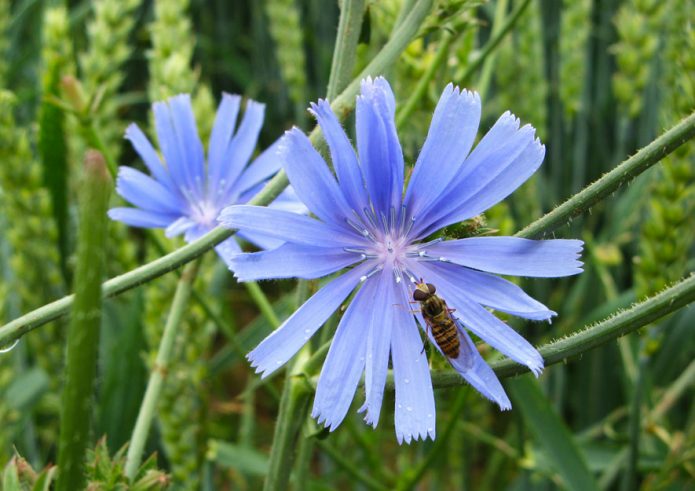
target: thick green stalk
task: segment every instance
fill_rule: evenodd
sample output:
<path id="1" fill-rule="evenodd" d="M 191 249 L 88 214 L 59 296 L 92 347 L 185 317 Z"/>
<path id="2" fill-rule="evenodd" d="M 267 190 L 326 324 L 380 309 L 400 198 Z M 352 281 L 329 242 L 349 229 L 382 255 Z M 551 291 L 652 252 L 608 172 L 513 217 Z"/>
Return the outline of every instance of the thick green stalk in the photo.
<path id="1" fill-rule="evenodd" d="M 476 85 L 476 89 L 480 95 L 481 99 L 485 100 L 493 75 L 494 71 L 496 56 L 496 51 L 490 54 L 484 62 L 478 82 Z M 495 7 L 494 19 L 491 34 L 492 38 L 498 37 L 501 30 L 505 24 L 508 6 L 508 0 L 498 0 L 498 1 Z"/>
<path id="2" fill-rule="evenodd" d="M 546 366 L 560 362 L 633 332 L 695 301 L 695 273 L 660 293 L 641 302 L 628 309 L 595 324 L 578 331 L 566 337 L 541 346 L 539 351 L 543 357 Z M 528 368 L 508 359 L 490 363 L 498 377 L 510 377 L 526 372 Z M 433 385 L 439 388 L 461 385 L 465 382 L 457 373 L 447 370 L 433 372 Z M 393 381 L 390 375 L 387 384 L 388 390 L 393 390 Z"/>
<path id="3" fill-rule="evenodd" d="M 695 136 L 695 112 L 691 114 L 608 173 L 542 217 L 536 220 L 516 234 L 516 236 L 531 238 L 555 230 L 575 217 L 590 209 L 594 205 L 614 192 L 623 185 L 661 160 L 687 141 Z"/>
<path id="4" fill-rule="evenodd" d="M 264 484 L 264 491 L 273 491 L 287 488 L 294 458 L 294 453 L 297 436 L 306 416 L 311 389 L 304 375 L 304 365 L 309 357 L 306 346 L 299 354 L 286 380 L 280 403 L 278 417 L 275 428 L 269 462 L 269 469 Z"/>
<path id="5" fill-rule="evenodd" d="M 136 421 L 126 459 L 125 472 L 129 479 L 134 479 L 139 468 L 144 448 L 152 421 L 155 415 L 156 408 L 172 355 L 177 332 L 191 292 L 193 283 L 198 271 L 199 261 L 194 261 L 187 265 L 179 281 L 158 349 L 155 363 L 152 369 L 144 397 Z"/>
<path id="6" fill-rule="evenodd" d="M 341 9 L 337 34 L 330 74 L 325 98 L 330 101 L 340 93 L 349 83 L 356 59 L 356 48 L 359 38 L 365 7 L 365 0 L 341 0 L 340 5 Z"/>
<path id="7" fill-rule="evenodd" d="M 115 296 L 160 276 L 194 259 L 224 240 L 232 236 L 234 231 L 218 227 L 197 240 L 149 263 L 103 283 L 104 296 Z M 432 6 L 432 0 L 419 0 L 399 29 L 373 60 L 331 105 L 339 118 L 344 119 L 353 107 L 361 79 L 370 74 L 379 74 L 393 63 L 415 34 Z M 12 343 L 16 339 L 31 330 L 66 314 L 73 301 L 73 296 L 66 296 L 20 317 L 0 328 L 0 345 Z M 285 172 L 280 170 L 248 204 L 255 205 L 268 205 L 289 184 Z M 313 144 L 318 144 L 321 133 L 317 126 L 309 136 Z"/>
<path id="8" fill-rule="evenodd" d="M 62 396 L 61 423 L 59 442 L 58 463 L 60 471 L 56 489 L 60 491 L 83 489 L 85 482 L 85 458 L 92 413 L 92 401 L 96 371 L 102 296 L 100 289 L 104 271 L 107 222 L 106 212 L 112 183 L 102 156 L 98 152 L 88 151 L 85 157 L 84 179 L 80 197 L 80 223 L 77 255 L 78 259 L 74 283 L 75 293 L 72 320 L 68 329 L 66 378 Z"/>

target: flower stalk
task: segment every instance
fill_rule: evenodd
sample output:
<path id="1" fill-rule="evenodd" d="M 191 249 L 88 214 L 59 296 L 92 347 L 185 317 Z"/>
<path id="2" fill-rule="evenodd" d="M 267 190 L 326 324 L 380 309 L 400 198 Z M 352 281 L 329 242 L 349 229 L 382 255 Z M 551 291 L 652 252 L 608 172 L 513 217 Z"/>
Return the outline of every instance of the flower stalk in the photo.
<path id="1" fill-rule="evenodd" d="M 271 491 L 279 489 L 287 489 L 294 458 L 295 443 L 300 429 L 304 422 L 308 408 L 309 398 L 313 392 L 303 373 L 305 365 L 309 358 L 308 350 L 304 349 L 297 356 L 295 363 L 286 380 L 281 398 L 277 421 L 275 428 L 269 462 L 269 471 L 264 483 L 264 491 Z"/>
<path id="2" fill-rule="evenodd" d="M 134 479 L 140 465 L 144 448 L 155 413 L 157 404 L 172 356 L 176 337 L 185 309 L 191 294 L 193 284 L 199 268 L 199 261 L 193 261 L 187 265 L 179 281 L 157 353 L 155 363 L 152 369 L 144 397 L 138 415 L 129 446 L 126 460 L 125 473 L 130 480 Z"/>
<path id="3" fill-rule="evenodd" d="M 80 224 L 77 256 L 78 260 L 74 283 L 75 297 L 71 322 L 68 329 L 66 379 L 62 395 L 58 463 L 60 470 L 56 490 L 61 491 L 83 489 L 85 482 L 85 461 L 91 421 L 93 392 L 96 372 L 102 297 L 100 290 L 105 263 L 107 219 L 105 214 L 112 185 L 103 157 L 97 151 L 88 151 L 85 158 L 84 179 L 80 202 Z"/>

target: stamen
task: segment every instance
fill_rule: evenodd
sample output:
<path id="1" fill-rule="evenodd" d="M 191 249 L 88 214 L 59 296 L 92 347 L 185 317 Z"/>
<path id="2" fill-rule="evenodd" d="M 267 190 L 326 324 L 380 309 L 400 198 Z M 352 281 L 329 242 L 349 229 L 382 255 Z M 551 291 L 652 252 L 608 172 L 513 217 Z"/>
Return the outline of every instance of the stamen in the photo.
<path id="1" fill-rule="evenodd" d="M 394 228 L 396 223 L 396 212 L 395 207 L 392 206 L 390 209 L 389 226 L 389 231 L 394 232 L 395 232 Z"/>
<path id="2" fill-rule="evenodd" d="M 386 216 L 383 212 L 380 212 L 380 216 L 382 224 L 382 230 L 386 233 L 387 233 L 389 229 L 388 220 Z"/>
<path id="3" fill-rule="evenodd" d="M 406 237 L 408 236 L 414 225 L 415 219 L 416 219 L 413 215 L 407 225 L 407 230 L 404 231 L 403 236 Z"/>
<path id="4" fill-rule="evenodd" d="M 367 207 L 366 206 L 363 210 L 363 211 L 370 224 L 374 229 L 378 228 L 378 226 L 375 215 L 371 209 Z"/>
<path id="5" fill-rule="evenodd" d="M 383 269 L 383 266 L 379 264 L 380 265 L 377 265 L 365 275 L 359 278 L 362 283 L 379 272 Z"/>
<path id="6" fill-rule="evenodd" d="M 350 220 L 351 219 L 346 218 L 346 222 L 361 235 L 365 237 L 366 238 L 368 238 L 373 242 L 377 243 L 376 239 L 368 229 L 364 228 Z"/>
<path id="7" fill-rule="evenodd" d="M 394 264 L 393 271 L 394 276 L 396 283 L 400 283 L 402 280 L 402 274 L 400 266 L 398 264 Z"/>
<path id="8" fill-rule="evenodd" d="M 399 235 L 402 235 L 404 231 L 405 222 L 406 218 L 406 207 L 407 206 L 403 205 L 401 207 L 401 211 L 399 219 L 399 223 L 398 227 Z"/>

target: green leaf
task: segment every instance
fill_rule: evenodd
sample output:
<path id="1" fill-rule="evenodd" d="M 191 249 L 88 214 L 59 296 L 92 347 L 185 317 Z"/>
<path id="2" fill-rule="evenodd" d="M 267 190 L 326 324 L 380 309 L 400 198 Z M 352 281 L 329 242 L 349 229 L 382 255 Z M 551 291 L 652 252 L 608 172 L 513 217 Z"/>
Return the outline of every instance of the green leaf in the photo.
<path id="1" fill-rule="evenodd" d="M 17 375 L 13 380 L 5 392 L 4 397 L 10 407 L 18 411 L 22 411 L 32 407 L 49 387 L 49 377 L 42 368 L 34 367 Z"/>
<path id="2" fill-rule="evenodd" d="M 22 489 L 19 480 L 18 472 L 15 464 L 16 460 L 13 458 L 8 464 L 5 468 L 3 475 L 2 488 L 5 491 L 22 491 Z"/>
<path id="3" fill-rule="evenodd" d="M 47 468 L 41 473 L 36 481 L 33 486 L 32 491 L 50 491 L 51 485 L 55 477 L 57 471 L 57 467 L 53 466 Z"/>
<path id="4" fill-rule="evenodd" d="M 566 426 L 541 390 L 537 382 L 529 374 L 510 381 L 507 387 L 515 407 L 521 411 L 523 419 L 535 439 L 545 452 L 549 461 L 548 464 L 559 474 L 567 489 L 579 491 L 589 491 L 598 489 L 593 477 L 590 473 L 585 459 Z"/>
<path id="5" fill-rule="evenodd" d="M 225 467 L 234 469 L 244 474 L 264 476 L 268 473 L 269 463 L 267 456 L 258 452 L 254 449 L 233 444 L 218 440 L 210 440 L 208 444 L 207 459 Z"/>

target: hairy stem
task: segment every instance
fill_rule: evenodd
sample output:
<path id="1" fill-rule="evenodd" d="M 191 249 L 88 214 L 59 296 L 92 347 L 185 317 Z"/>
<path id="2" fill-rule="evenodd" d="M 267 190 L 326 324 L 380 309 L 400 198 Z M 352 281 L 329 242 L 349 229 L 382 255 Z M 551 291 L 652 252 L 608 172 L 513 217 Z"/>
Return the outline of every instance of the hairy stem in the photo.
<path id="1" fill-rule="evenodd" d="M 695 274 L 682 280 L 658 294 L 645 300 L 622 312 L 576 332 L 564 338 L 543 345 L 539 349 L 546 366 L 563 361 L 570 357 L 579 355 L 599 346 L 615 340 L 620 337 L 637 330 L 695 301 Z M 499 377 L 509 377 L 526 372 L 527 368 L 509 359 L 490 364 Z M 433 372 L 433 385 L 438 388 L 460 385 L 466 382 L 455 372 L 448 370 Z M 387 385 L 389 389 L 393 389 L 393 382 L 390 376 Z"/>
<path id="2" fill-rule="evenodd" d="M 157 404 L 172 355 L 178 329 L 191 293 L 193 283 L 198 271 L 199 261 L 194 261 L 187 265 L 179 281 L 158 349 L 155 363 L 151 370 L 150 376 L 133 431 L 126 459 L 125 472 L 128 478 L 132 481 L 136 476 L 141 460 L 147 438 L 156 409 Z"/>
<path id="3" fill-rule="evenodd" d="M 340 93 L 348 84 L 351 79 L 351 74 L 355 64 L 356 56 L 356 48 L 359 38 L 365 7 L 365 0 L 342 0 L 340 3 L 341 9 L 337 34 L 334 50 L 326 97 L 330 101 Z"/>
<path id="4" fill-rule="evenodd" d="M 695 113 L 692 113 L 608 173 L 542 217 L 534 221 L 515 235 L 519 237 L 532 238 L 550 232 L 569 222 L 572 218 L 585 212 L 597 203 L 607 197 L 621 186 L 651 167 L 684 143 L 695 136 Z"/>

